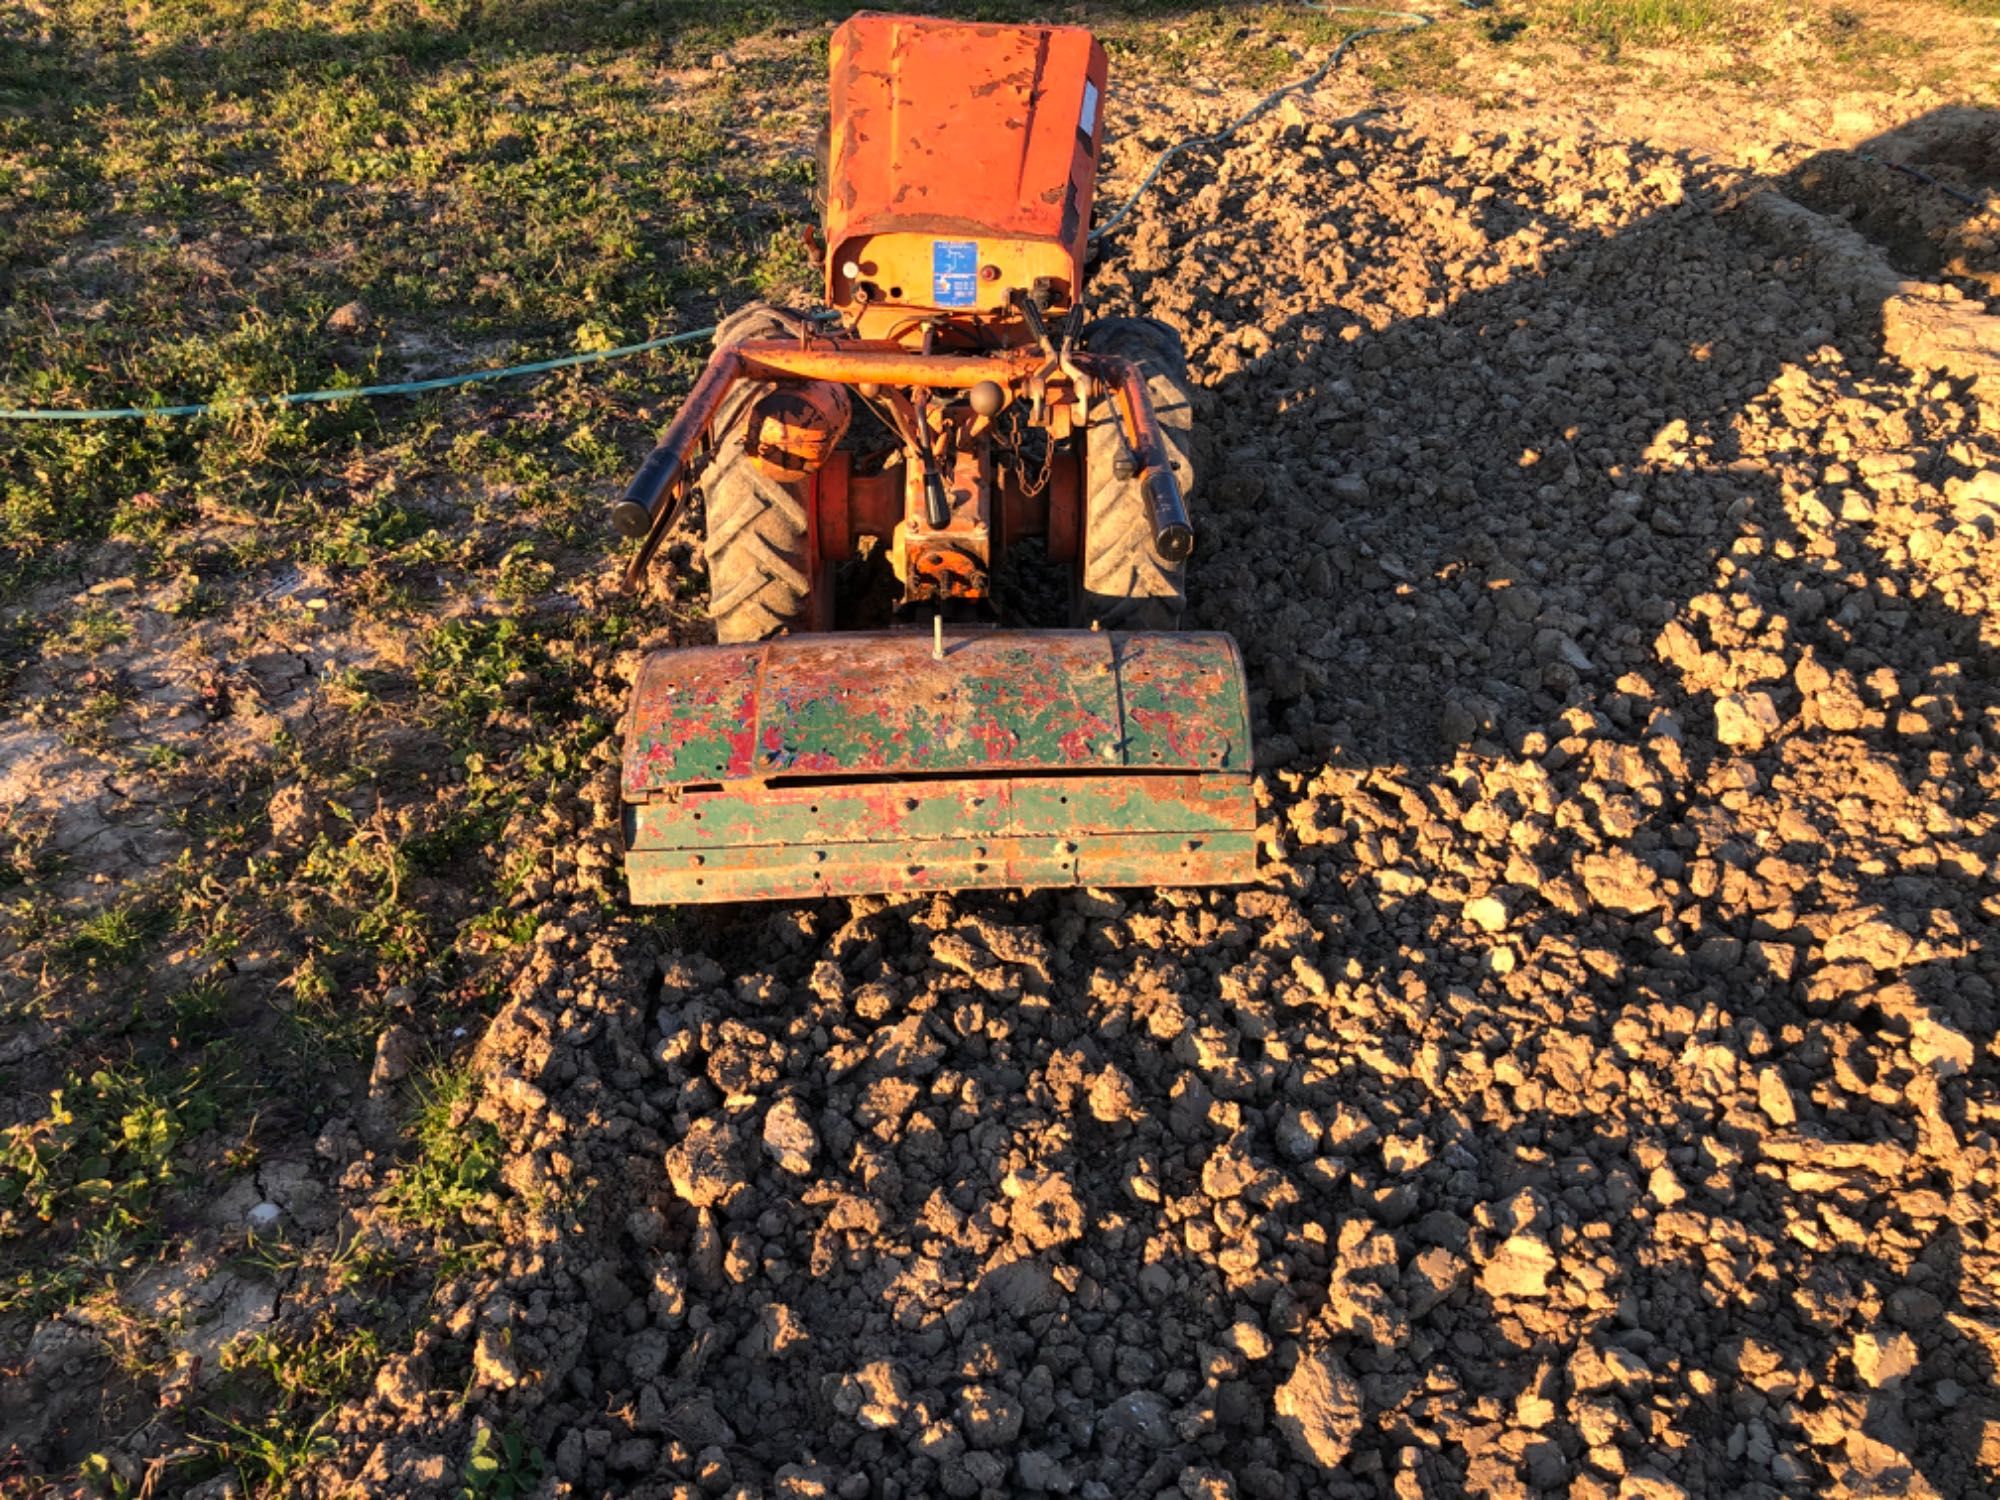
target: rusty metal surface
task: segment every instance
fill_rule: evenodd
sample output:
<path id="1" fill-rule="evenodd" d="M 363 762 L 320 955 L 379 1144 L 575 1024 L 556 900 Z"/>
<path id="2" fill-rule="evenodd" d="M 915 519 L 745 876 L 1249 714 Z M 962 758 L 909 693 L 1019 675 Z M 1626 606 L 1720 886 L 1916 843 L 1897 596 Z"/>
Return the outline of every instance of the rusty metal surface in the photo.
<path id="1" fill-rule="evenodd" d="M 1249 773 L 1251 758 L 1247 697 L 1235 643 L 1221 635 L 965 630 L 948 633 L 943 659 L 934 659 L 930 637 L 910 632 L 847 633 L 654 653 L 641 665 L 622 767 L 625 795 L 640 800 L 677 788 L 745 780 L 1089 771 L 1118 768 Z"/>
<path id="2" fill-rule="evenodd" d="M 1028 777 L 977 776 L 926 781 L 719 787 L 628 808 L 628 870 L 634 900 L 646 904 L 943 888 L 1241 883 L 1255 877 L 1255 806 L 1248 775 L 1136 775 L 1126 773 Z"/>
<path id="3" fill-rule="evenodd" d="M 1247 884 L 1257 878 L 1254 832 L 1207 834 L 1193 850 L 1182 835 L 1080 835 L 1069 838 L 998 839 L 982 844 L 915 845 L 884 841 L 820 849 L 777 846 L 735 850 L 698 865 L 688 852 L 633 851 L 627 861 L 631 900 L 642 905 L 808 898 L 892 892 L 981 889 L 1030 889 L 1065 886 L 1134 887 Z"/>
<path id="4" fill-rule="evenodd" d="M 949 635 L 942 661 L 922 634 L 889 632 L 657 652 L 642 665 L 625 752 L 627 867 L 633 901 L 643 904 L 790 898 L 893 890 L 1240 883 L 1255 878 L 1255 815 L 1247 700 L 1237 651 L 1226 635 L 970 631 Z"/>
<path id="5" fill-rule="evenodd" d="M 851 237 L 901 229 L 941 235 L 1061 241 L 1081 256 L 1095 177 L 1107 64 L 1104 50 L 1087 31 L 1076 27 L 1010 26 L 864 14 L 837 28 L 830 45 L 830 103 L 833 126 L 828 177 L 827 242 L 835 258 Z"/>
<path id="6" fill-rule="evenodd" d="M 808 345 L 777 341 L 746 341 L 730 347 L 746 378 L 823 380 L 849 384 L 872 383 L 890 386 L 921 386 L 937 389 L 967 389 L 987 379 L 1003 384 L 1025 380 L 1038 368 L 1042 357 L 1034 350 L 998 350 L 983 354 L 923 353 L 879 346 L 863 347 L 820 339 Z"/>

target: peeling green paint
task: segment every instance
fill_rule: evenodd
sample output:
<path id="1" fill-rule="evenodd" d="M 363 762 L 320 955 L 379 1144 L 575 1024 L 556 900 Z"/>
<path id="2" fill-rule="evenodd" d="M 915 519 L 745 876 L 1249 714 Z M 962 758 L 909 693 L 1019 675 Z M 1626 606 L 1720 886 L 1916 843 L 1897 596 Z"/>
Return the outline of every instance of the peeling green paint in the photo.
<path id="1" fill-rule="evenodd" d="M 634 900 L 642 903 L 990 886 L 1237 883 L 1255 878 L 1255 824 L 1247 698 L 1235 645 L 1226 636 L 982 631 L 949 636 L 941 658 L 928 638 L 906 632 L 789 638 L 763 644 L 660 652 L 643 665 L 625 752 L 628 864 Z"/>

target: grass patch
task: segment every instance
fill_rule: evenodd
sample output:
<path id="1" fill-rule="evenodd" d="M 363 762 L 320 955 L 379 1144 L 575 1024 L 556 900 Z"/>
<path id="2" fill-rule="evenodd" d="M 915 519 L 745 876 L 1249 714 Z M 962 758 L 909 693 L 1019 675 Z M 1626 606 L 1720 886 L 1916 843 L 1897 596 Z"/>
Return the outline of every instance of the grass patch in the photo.
<path id="1" fill-rule="evenodd" d="M 43 640 L 44 655 L 92 655 L 130 639 L 130 626 L 120 613 L 101 604 L 93 603 L 79 608 L 64 628 Z"/>
<path id="2" fill-rule="evenodd" d="M 137 960 L 150 942 L 166 928 L 169 916 L 162 906 L 142 898 L 131 898 L 102 909 L 76 922 L 64 935 L 57 946 L 57 958 L 71 971 L 124 968 Z"/>
<path id="3" fill-rule="evenodd" d="M 419 1106 L 412 1132 L 417 1151 L 388 1197 L 389 1206 L 404 1222 L 434 1231 L 447 1231 L 482 1209 L 497 1184 L 500 1161 L 498 1135 L 490 1125 L 469 1117 L 475 1088 L 470 1070 L 439 1066 L 427 1074 L 419 1091 Z"/>
<path id="4" fill-rule="evenodd" d="M 335 1450 L 335 1439 L 323 1430 L 336 1411 L 330 1407 L 308 1422 L 301 1422 L 288 1411 L 272 1411 L 245 1423 L 211 1412 L 203 1413 L 219 1434 L 195 1437 L 218 1464 L 233 1470 L 253 1496 L 288 1496 L 312 1465 Z"/>
<path id="5" fill-rule="evenodd" d="M 273 1394 L 281 1409 L 292 1410 L 304 1405 L 319 1405 L 349 1396 L 369 1379 L 381 1363 L 384 1352 L 378 1334 L 370 1328 L 341 1328 L 324 1312 L 309 1328 L 261 1332 L 235 1341 L 224 1351 L 223 1367 L 228 1372 L 249 1377 Z"/>
<path id="6" fill-rule="evenodd" d="M 195 1062 L 180 1067 L 152 1069 L 129 1065 L 72 1075 L 52 1094 L 41 1116 L 0 1131 L 0 1245 L 45 1226 L 56 1228 L 62 1239 L 82 1245 L 85 1259 L 94 1265 L 114 1265 L 133 1249 L 161 1235 L 158 1209 L 165 1191 L 186 1181 L 176 1156 L 188 1138 L 215 1123 L 222 1113 L 218 1071 L 211 1063 Z M 15 1294 L 33 1291 L 17 1279 Z"/>
<path id="7" fill-rule="evenodd" d="M 1610 48 L 1698 38 L 1717 33 L 1732 16 L 1733 8 L 1711 0 L 1571 0 L 1559 13 L 1563 25 Z"/>

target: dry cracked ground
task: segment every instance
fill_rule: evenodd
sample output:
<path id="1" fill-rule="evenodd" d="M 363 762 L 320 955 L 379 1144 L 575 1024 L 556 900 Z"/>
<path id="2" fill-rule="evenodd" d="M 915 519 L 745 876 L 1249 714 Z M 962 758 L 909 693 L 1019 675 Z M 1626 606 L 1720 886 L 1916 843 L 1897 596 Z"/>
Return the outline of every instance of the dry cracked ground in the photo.
<path id="1" fill-rule="evenodd" d="M 1507 62 L 1491 26 L 1471 57 L 1520 76 L 1438 92 L 1352 71 L 1169 172 L 1095 271 L 1098 307 L 1161 316 L 1183 332 L 1200 391 L 1194 622 L 1243 642 L 1257 715 L 1264 878 L 1244 891 L 1065 891 L 640 913 L 621 903 L 614 721 L 642 648 L 700 636 L 698 546 L 682 543 L 680 602 L 618 603 L 615 558 L 586 534 L 518 546 L 438 474 L 412 494 L 357 435 L 315 496 L 394 563 L 256 545 L 255 520 L 209 502 L 184 523 L 229 569 L 147 571 L 153 532 L 94 543 L 7 615 L 61 622 L 13 671 L 0 738 L 16 866 L 1 962 L 10 1310 L 0 1324 L 0 1492 L 166 1494 L 1086 1497 L 1976 1495 L 2000 1489 L 1999 1054 L 2000 729 L 2000 115 L 1926 90 L 1807 100 L 1792 74 L 1721 80 L 1709 135 L 1684 72 L 1677 120 L 1647 128 L 1648 56 L 1599 98 L 1562 58 Z M 1157 71 L 1123 99 L 1115 173 L 1254 96 Z M 600 417 L 627 462 L 686 375 Z M 479 423 L 546 420 L 546 399 L 479 397 Z M 52 713 L 123 684 L 87 736 Z M 165 1025 L 182 1071 L 129 1061 Z M 325 1051 L 271 1051 L 318 1016 Z M 1959 7 L 1947 44 L 1992 47 Z"/>

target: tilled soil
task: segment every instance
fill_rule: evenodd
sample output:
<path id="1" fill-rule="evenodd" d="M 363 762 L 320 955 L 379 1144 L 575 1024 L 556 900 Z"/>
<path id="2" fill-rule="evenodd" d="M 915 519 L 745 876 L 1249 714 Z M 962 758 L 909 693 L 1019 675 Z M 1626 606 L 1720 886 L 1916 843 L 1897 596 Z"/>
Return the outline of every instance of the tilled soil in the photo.
<path id="1" fill-rule="evenodd" d="M 1996 421 L 1954 382 L 1883 361 L 1867 304 L 1756 238 L 1734 173 L 1630 142 L 1378 117 L 1342 124 L 1290 109 L 1148 200 L 1096 273 L 1099 310 L 1153 313 L 1183 330 L 1198 382 L 1204 466 L 1192 622 L 1243 643 L 1259 720 L 1268 876 L 1256 889 L 861 900 L 649 918 L 604 912 L 619 886 L 614 768 L 507 842 L 538 860 L 521 900 L 545 919 L 486 1038 L 478 1114 L 505 1143 L 505 1274 L 449 1284 L 441 1317 L 338 1422 L 340 1485 L 381 1495 L 445 1490 L 479 1425 L 526 1435 L 555 1494 L 1278 1496 L 1973 1494 L 2000 1482 L 2000 1241 L 1995 1237 L 1994 852 Z M 607 697 L 632 674 L 630 652 L 603 666 Z"/>

